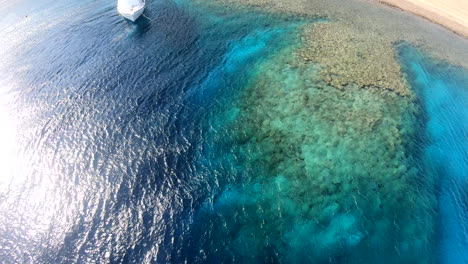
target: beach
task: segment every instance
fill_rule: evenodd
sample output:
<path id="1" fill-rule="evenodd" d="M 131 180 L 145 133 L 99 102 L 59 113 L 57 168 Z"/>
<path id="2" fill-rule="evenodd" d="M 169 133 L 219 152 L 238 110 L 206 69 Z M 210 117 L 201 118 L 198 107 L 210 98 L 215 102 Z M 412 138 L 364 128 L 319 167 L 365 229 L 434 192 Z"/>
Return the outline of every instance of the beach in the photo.
<path id="1" fill-rule="evenodd" d="M 379 2 L 402 9 L 423 17 L 433 22 L 441 25 L 449 29 L 462 36 L 467 37 L 468 35 L 468 1 L 458 0 L 449 0 L 445 1 L 437 0 L 379 0 Z"/>

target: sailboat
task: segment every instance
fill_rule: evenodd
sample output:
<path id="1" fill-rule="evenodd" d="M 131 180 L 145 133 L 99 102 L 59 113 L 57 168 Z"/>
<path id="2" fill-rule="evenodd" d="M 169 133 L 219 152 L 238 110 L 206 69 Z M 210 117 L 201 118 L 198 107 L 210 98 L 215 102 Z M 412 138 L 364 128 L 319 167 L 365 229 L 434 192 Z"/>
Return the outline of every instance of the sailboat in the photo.
<path id="1" fill-rule="evenodd" d="M 136 21 L 143 12 L 145 7 L 145 0 L 118 0 L 117 8 L 119 13 L 124 17 L 132 21 Z"/>

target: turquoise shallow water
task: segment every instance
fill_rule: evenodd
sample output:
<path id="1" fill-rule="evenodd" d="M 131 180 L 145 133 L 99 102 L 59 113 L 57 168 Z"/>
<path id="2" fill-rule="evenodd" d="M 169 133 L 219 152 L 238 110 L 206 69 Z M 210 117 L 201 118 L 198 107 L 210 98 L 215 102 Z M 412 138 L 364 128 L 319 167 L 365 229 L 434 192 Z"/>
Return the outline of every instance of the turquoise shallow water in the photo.
<path id="1" fill-rule="evenodd" d="M 258 72 L 244 88 L 241 96 L 230 105 L 225 103 L 212 119 L 213 136 L 205 139 L 215 147 L 207 147 L 200 157 L 208 166 L 207 177 L 213 179 L 211 195 L 196 215 L 195 238 L 198 257 L 210 262 L 218 261 L 267 262 L 364 263 L 428 262 L 432 259 L 434 194 L 431 175 L 426 175 L 426 169 L 421 164 L 421 141 L 418 130 L 424 127 L 424 122 L 419 125 L 419 115 L 410 109 L 415 106 L 391 93 L 381 98 L 378 92 L 351 86 L 345 91 L 319 85 L 315 64 L 295 64 L 290 48 L 286 48 L 254 69 Z M 397 133 L 397 127 L 405 128 Z"/>
<path id="2" fill-rule="evenodd" d="M 418 100 L 403 98 L 394 93 L 349 85 L 343 91 L 322 84 L 317 74 L 318 64 L 297 61 L 294 53 L 300 45 L 299 32 L 305 23 L 323 23 L 329 20 L 275 15 L 244 9 L 208 6 L 187 1 L 150 1 L 144 17 L 133 25 L 116 14 L 114 2 L 76 1 L 16 3 L 0 9 L 0 13 L 7 13 L 0 28 L 7 51 L 2 51 L 0 117 L 5 126 L 1 141 L 6 147 L 1 150 L 4 172 L 0 178 L 0 259 L 7 263 L 257 263 L 467 263 L 467 140 L 467 70 L 431 59 L 426 53 L 407 44 L 395 49 Z"/>
<path id="3" fill-rule="evenodd" d="M 425 165 L 436 175 L 439 199 L 438 234 L 438 263 L 468 263 L 468 163 L 468 70 L 435 60 L 432 60 L 416 49 L 409 46 L 402 46 L 399 50 L 402 62 L 408 74 L 409 79 L 419 98 L 426 114 L 427 122 L 424 127 L 429 139 L 428 143 L 425 147 Z"/>

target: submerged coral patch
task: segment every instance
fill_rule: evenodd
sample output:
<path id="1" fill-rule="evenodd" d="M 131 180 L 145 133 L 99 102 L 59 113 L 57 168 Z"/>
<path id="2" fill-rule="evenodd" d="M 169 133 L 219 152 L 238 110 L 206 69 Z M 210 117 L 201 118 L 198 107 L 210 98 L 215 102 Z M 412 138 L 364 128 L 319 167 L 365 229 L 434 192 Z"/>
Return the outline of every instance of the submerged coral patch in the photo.
<path id="1" fill-rule="evenodd" d="M 303 23 L 281 51 L 270 54 L 249 70 L 249 77 L 239 95 L 228 103 L 218 105 L 211 116 L 213 132 L 205 134 L 214 147 L 202 153 L 213 158 L 215 180 L 212 194 L 207 200 L 197 216 L 197 248 L 203 248 L 203 252 L 196 255 L 204 261 L 262 263 L 434 263 L 436 208 L 435 174 L 424 165 L 424 146 L 427 142 L 423 131 L 425 119 L 418 100 L 406 79 L 394 46 L 403 39 L 433 51 L 435 55 L 462 66 L 463 49 L 456 47 L 448 53 L 438 45 L 444 41 L 437 37 L 430 37 L 433 29 L 410 25 L 411 18 L 386 10 L 379 12 L 372 4 L 329 0 L 274 2 L 267 0 L 226 0 L 215 3 L 248 7 L 279 14 L 289 13 L 304 16 L 327 17 L 317 23 Z M 224 241 L 220 245 L 210 241 Z"/>
<path id="2" fill-rule="evenodd" d="M 248 175 L 213 198 L 213 208 L 204 212 L 209 223 L 221 222 L 224 226 L 211 231 L 207 236 L 227 238 L 225 248 L 210 253 L 217 259 L 228 251 L 232 258 L 255 262 L 268 259 L 290 263 L 304 262 L 353 263 L 432 263 L 431 255 L 435 201 L 431 181 L 420 166 L 416 149 L 417 139 L 413 124 L 419 112 L 412 100 L 394 91 L 370 87 L 364 88 L 352 83 L 341 89 L 328 85 L 320 73 L 320 66 L 304 61 L 300 55 L 298 46 L 290 46 L 257 67 L 255 77 L 249 83 L 236 105 L 237 112 L 235 120 L 229 123 L 231 133 L 230 152 L 226 154 L 240 171 L 249 171 Z"/>
<path id="3" fill-rule="evenodd" d="M 329 85 L 333 86 L 340 89 L 344 89 L 347 84 L 353 83 L 362 87 L 373 86 L 394 91 L 401 95 L 406 95 L 410 94 L 409 87 L 401 76 L 400 66 L 395 58 L 393 44 L 386 38 L 379 37 L 345 23 L 339 21 L 332 23 L 322 23 L 311 25 L 305 29 L 304 36 L 307 44 L 301 51 L 301 55 L 304 59 L 319 63 L 323 66 L 321 72 L 323 80 Z"/>

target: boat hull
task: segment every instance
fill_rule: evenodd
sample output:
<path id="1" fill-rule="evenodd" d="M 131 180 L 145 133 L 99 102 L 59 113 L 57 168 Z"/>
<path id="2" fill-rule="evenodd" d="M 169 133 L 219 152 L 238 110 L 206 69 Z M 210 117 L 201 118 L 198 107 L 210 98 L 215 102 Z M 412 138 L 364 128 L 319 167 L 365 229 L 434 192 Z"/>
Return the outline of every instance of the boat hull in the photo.
<path id="1" fill-rule="evenodd" d="M 136 9 L 130 11 L 118 5 L 118 12 L 125 18 L 133 22 L 134 22 L 141 16 L 144 11 L 145 7 L 144 5 L 138 9 L 134 10 Z"/>

